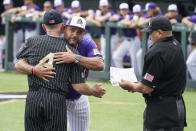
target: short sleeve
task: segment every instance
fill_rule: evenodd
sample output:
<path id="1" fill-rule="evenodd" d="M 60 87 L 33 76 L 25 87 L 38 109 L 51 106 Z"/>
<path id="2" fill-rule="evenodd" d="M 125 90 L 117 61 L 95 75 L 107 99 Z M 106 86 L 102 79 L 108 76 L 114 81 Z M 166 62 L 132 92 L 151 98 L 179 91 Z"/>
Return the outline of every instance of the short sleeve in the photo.
<path id="1" fill-rule="evenodd" d="M 148 64 L 144 63 L 147 64 L 143 66 L 146 66 L 145 69 L 144 75 L 141 82 L 145 85 L 150 87 L 152 88 L 156 88 L 156 86 L 162 75 L 164 71 L 164 60 L 161 56 L 160 54 L 157 54 L 153 56 L 147 63 Z"/>
<path id="2" fill-rule="evenodd" d="M 26 41 L 28 42 L 23 43 L 20 48 L 16 56 L 18 60 L 19 59 L 24 59 L 28 61 L 28 59 L 30 55 L 31 51 L 31 47 L 29 46 L 32 44 L 29 44 L 29 40 Z"/>
<path id="3" fill-rule="evenodd" d="M 99 51 L 94 41 L 92 40 L 90 40 L 88 46 L 88 52 L 87 56 L 90 57 L 101 57 L 102 59 L 102 55 Z"/>
<path id="4" fill-rule="evenodd" d="M 70 73 L 71 83 L 74 84 L 84 83 L 85 81 L 85 76 L 83 74 L 83 70 L 82 66 L 78 65 L 80 64 L 72 63 L 71 72 Z"/>
<path id="5" fill-rule="evenodd" d="M 109 21 L 110 17 L 114 15 L 115 15 L 115 12 L 114 11 L 110 11 L 111 15 L 111 16 L 107 17 L 106 21 Z"/>
<path id="6" fill-rule="evenodd" d="M 129 20 L 132 20 L 134 16 L 135 15 L 130 14 L 132 15 L 129 15 Z"/>
<path id="7" fill-rule="evenodd" d="M 36 6 L 34 8 L 36 11 L 40 11 L 40 8 L 37 6 Z"/>
<path id="8" fill-rule="evenodd" d="M 188 20 L 194 23 L 196 23 L 196 15 L 194 15 L 190 17 L 189 16 Z"/>
<path id="9" fill-rule="evenodd" d="M 120 21 L 124 19 L 125 18 L 121 15 L 118 15 L 118 21 Z"/>

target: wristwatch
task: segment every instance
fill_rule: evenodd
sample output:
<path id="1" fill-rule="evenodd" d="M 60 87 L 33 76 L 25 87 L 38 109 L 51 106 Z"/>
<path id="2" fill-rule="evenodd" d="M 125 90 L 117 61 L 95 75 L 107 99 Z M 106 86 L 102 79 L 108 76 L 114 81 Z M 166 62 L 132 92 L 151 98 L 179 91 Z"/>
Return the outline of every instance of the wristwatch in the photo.
<path id="1" fill-rule="evenodd" d="M 76 55 L 75 63 L 78 63 L 80 60 L 80 55 Z"/>

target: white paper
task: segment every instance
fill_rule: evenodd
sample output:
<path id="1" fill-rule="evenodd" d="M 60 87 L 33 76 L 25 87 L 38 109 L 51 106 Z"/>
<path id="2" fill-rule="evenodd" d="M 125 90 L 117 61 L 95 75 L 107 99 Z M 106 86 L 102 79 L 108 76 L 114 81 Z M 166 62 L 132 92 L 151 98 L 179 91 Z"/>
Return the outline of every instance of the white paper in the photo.
<path id="1" fill-rule="evenodd" d="M 131 82 L 137 82 L 137 80 L 136 76 L 134 72 L 134 69 L 132 68 L 122 68 L 110 67 L 110 81 L 113 87 L 114 86 L 119 86 L 119 85 L 118 83 L 122 80 L 127 80 Z"/>

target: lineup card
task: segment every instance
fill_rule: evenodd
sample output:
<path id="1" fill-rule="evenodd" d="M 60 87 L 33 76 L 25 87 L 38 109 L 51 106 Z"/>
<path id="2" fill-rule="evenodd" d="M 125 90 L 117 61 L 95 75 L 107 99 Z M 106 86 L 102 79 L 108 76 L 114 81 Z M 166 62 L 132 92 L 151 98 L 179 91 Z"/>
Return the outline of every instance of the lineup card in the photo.
<path id="1" fill-rule="evenodd" d="M 131 82 L 137 82 L 137 80 L 136 76 L 134 72 L 134 69 L 132 68 L 122 68 L 110 67 L 110 81 L 113 87 L 114 86 L 119 86 L 119 85 L 118 83 L 122 80 L 127 80 Z"/>

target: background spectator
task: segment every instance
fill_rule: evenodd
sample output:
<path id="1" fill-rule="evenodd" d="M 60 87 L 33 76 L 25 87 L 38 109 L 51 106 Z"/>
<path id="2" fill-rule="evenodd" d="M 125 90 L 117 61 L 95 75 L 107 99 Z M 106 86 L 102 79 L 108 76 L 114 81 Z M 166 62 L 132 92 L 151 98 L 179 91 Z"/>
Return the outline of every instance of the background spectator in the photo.
<path id="1" fill-rule="evenodd" d="M 178 13 L 178 9 L 176 4 L 170 4 L 168 7 L 168 11 L 165 15 L 165 17 L 169 19 L 171 24 L 180 23 L 182 19 L 182 16 Z"/>

